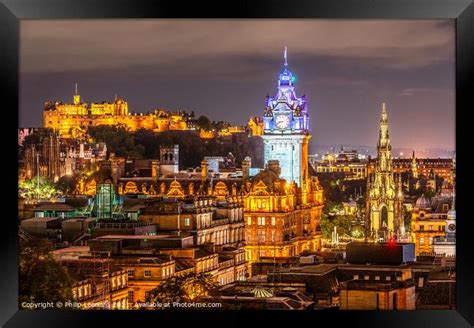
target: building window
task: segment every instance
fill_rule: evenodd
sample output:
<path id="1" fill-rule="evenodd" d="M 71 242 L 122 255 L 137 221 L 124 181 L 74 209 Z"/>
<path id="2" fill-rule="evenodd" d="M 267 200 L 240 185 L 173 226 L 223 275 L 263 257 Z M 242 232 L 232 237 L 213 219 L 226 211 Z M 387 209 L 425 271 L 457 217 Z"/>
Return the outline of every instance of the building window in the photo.
<path id="1" fill-rule="evenodd" d="M 429 230 L 432 231 L 434 230 L 434 226 L 433 225 L 429 225 Z"/>
<path id="2" fill-rule="evenodd" d="M 424 245 L 424 238 L 420 238 L 420 242 L 419 240 L 420 245 Z"/>
<path id="3" fill-rule="evenodd" d="M 258 242 L 265 242 L 265 231 L 258 231 Z"/>
<path id="4" fill-rule="evenodd" d="M 274 242 L 275 242 L 275 231 L 273 231 L 275 230 L 271 231 L 271 241 Z"/>
<path id="5" fill-rule="evenodd" d="M 418 282 L 418 287 L 423 287 L 424 285 L 424 277 L 419 277 Z"/>
<path id="6" fill-rule="evenodd" d="M 144 277 L 151 277 L 151 270 L 144 270 Z"/>
<path id="7" fill-rule="evenodd" d="M 249 217 L 247 217 L 247 225 L 249 225 L 249 227 L 252 223 L 252 219 L 249 215 Z"/>
<path id="8" fill-rule="evenodd" d="M 364 280 L 369 280 L 370 276 L 369 278 L 369 275 L 365 275 L 364 278 Z"/>
<path id="9" fill-rule="evenodd" d="M 134 276 L 134 270 L 130 269 L 126 272 L 128 272 L 128 276 L 129 278 L 133 278 Z"/>
<path id="10" fill-rule="evenodd" d="M 261 226 L 265 225 L 265 217 L 258 217 L 258 225 L 262 225 Z"/>
<path id="11" fill-rule="evenodd" d="M 375 276 L 375 280 L 378 281 L 380 280 L 380 276 Z"/>
<path id="12" fill-rule="evenodd" d="M 128 291 L 128 302 L 130 303 L 134 303 L 134 291 Z"/>
<path id="13" fill-rule="evenodd" d="M 359 279 L 359 275 L 354 275 L 353 278 L 353 280 L 358 280 Z"/>
<path id="14" fill-rule="evenodd" d="M 424 225 L 420 225 L 419 229 L 420 227 L 420 231 L 424 231 Z"/>
<path id="15" fill-rule="evenodd" d="M 274 226 L 276 225 L 276 221 L 275 217 L 271 217 L 271 225 Z"/>
<path id="16" fill-rule="evenodd" d="M 433 237 L 429 237 L 429 245 L 432 245 L 433 243 Z"/>
<path id="17" fill-rule="evenodd" d="M 188 217 L 184 219 L 184 222 L 185 226 L 190 226 L 190 217 L 189 219 Z"/>
<path id="18" fill-rule="evenodd" d="M 386 276 L 386 281 L 391 281 L 391 276 Z"/>

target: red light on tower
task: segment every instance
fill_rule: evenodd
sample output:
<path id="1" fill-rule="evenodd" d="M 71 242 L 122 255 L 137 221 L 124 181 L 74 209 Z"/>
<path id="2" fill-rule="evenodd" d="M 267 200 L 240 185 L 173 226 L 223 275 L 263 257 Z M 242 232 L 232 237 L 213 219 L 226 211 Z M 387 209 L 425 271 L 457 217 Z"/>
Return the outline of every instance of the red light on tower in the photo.
<path id="1" fill-rule="evenodd" d="M 389 243 L 388 243 L 390 248 L 396 247 L 395 246 L 396 242 L 394 238 L 393 237 L 389 239 Z"/>

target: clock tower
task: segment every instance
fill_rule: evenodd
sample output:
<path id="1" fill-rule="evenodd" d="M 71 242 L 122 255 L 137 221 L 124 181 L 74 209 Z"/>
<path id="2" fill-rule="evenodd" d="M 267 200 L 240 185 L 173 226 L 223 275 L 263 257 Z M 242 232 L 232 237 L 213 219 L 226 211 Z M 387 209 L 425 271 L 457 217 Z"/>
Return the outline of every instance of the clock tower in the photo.
<path id="1" fill-rule="evenodd" d="M 295 91 L 296 76 L 288 69 L 287 50 L 285 46 L 284 59 L 284 64 L 281 70 L 278 78 L 277 91 L 274 97 L 267 96 L 266 101 L 266 106 L 263 119 L 264 123 L 264 131 L 263 135 L 264 143 L 264 160 L 266 164 L 270 160 L 278 160 L 280 165 L 281 171 L 280 177 L 284 179 L 288 182 L 296 182 L 299 187 L 306 188 L 308 179 L 308 149 L 310 137 L 310 128 L 306 97 L 298 98 Z"/>

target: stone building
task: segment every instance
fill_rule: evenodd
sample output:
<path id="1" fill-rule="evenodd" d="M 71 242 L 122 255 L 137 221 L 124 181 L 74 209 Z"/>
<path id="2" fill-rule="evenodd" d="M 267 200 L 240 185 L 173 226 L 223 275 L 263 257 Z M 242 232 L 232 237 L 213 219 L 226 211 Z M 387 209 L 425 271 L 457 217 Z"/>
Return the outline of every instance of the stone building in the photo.
<path id="1" fill-rule="evenodd" d="M 320 232 L 318 228 L 323 204 L 323 194 L 317 178 L 313 178 L 307 182 L 308 190 L 303 192 L 293 183 L 289 183 L 279 176 L 280 170 L 278 161 L 269 161 L 268 167 L 255 176 L 249 184 L 249 191 L 245 199 L 245 236 L 247 261 L 257 261 L 262 257 L 281 257 L 296 256 L 305 250 L 316 250 L 320 248 Z"/>

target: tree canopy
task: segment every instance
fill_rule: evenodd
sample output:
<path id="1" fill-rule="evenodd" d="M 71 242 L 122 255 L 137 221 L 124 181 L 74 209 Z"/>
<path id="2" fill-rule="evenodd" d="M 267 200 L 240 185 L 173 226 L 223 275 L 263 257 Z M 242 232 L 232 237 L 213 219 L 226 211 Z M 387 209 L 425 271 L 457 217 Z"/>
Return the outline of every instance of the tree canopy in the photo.
<path id="1" fill-rule="evenodd" d="M 160 146 L 167 146 L 175 144 L 179 145 L 179 163 L 182 168 L 195 167 L 199 166 L 204 156 L 226 156 L 231 152 L 235 157 L 238 164 L 247 156 L 251 157 L 253 166 L 263 166 L 263 142 L 261 138 L 257 136 L 250 137 L 245 134 L 234 134 L 230 137 L 224 137 L 209 139 L 202 139 L 197 131 L 175 131 L 155 132 L 144 129 L 140 129 L 134 132 L 127 131 L 124 127 L 108 126 L 99 126 L 89 128 L 89 132 L 92 138 L 99 142 L 106 142 L 108 154 L 113 153 L 121 157 L 152 158 L 159 158 L 160 152 Z"/>
<path id="2" fill-rule="evenodd" d="M 58 195 L 59 193 L 54 183 L 46 177 L 36 176 L 35 177 L 20 182 L 18 190 L 20 197 L 30 200 L 37 198 L 44 199 L 49 199 Z"/>
<path id="3" fill-rule="evenodd" d="M 197 124 L 199 128 L 203 130 L 210 131 L 212 128 L 213 127 L 211 122 L 209 118 L 203 115 L 201 115 L 197 120 Z"/>
<path id="4" fill-rule="evenodd" d="M 157 287 L 149 292 L 148 297 L 145 301 L 154 302 L 159 302 L 163 303 L 168 302 L 189 302 L 199 297 L 208 295 L 217 289 L 218 285 L 212 276 L 212 275 L 205 273 L 196 273 L 192 272 L 181 276 L 173 276 L 167 279 Z"/>
<path id="5" fill-rule="evenodd" d="M 53 259 L 51 255 L 52 245 L 47 239 L 34 239 L 29 241 L 20 240 L 19 273 L 19 302 L 55 302 L 59 301 L 63 302 L 72 300 L 72 290 L 71 292 L 72 281 L 66 269 Z"/>

